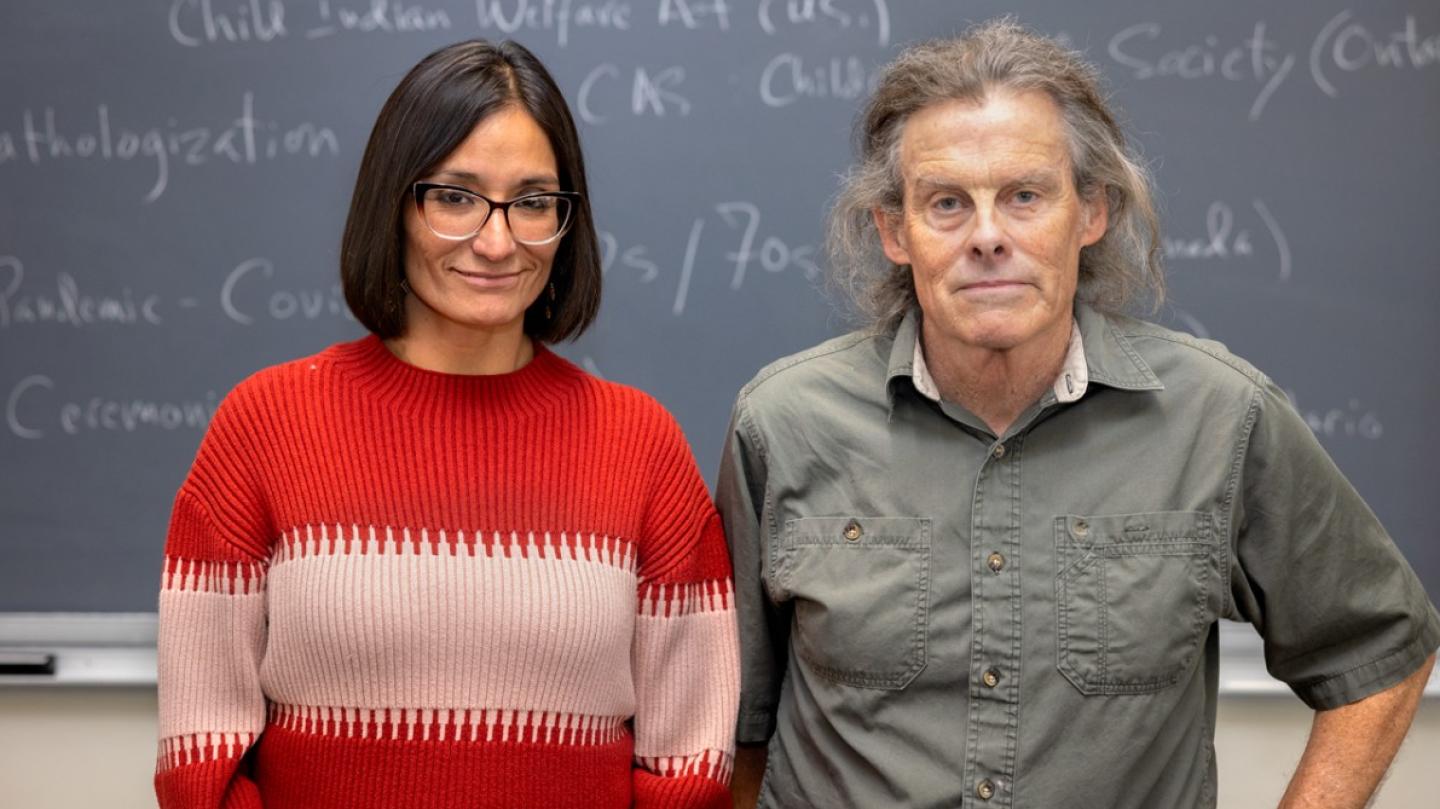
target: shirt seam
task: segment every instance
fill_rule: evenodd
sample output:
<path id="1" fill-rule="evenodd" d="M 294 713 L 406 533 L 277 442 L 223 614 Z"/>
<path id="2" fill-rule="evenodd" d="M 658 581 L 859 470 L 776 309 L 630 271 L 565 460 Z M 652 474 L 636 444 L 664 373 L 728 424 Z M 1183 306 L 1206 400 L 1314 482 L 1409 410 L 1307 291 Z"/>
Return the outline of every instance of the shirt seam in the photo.
<path id="1" fill-rule="evenodd" d="M 1176 335 L 1159 333 L 1122 331 L 1117 330 L 1116 334 L 1120 334 L 1130 340 L 1154 339 L 1189 348 L 1207 356 L 1245 378 L 1253 385 L 1262 385 L 1268 378 L 1263 372 L 1256 368 L 1240 362 L 1233 356 L 1213 350 L 1195 338 L 1184 335 Z"/>
<path id="2" fill-rule="evenodd" d="M 762 492 L 760 521 L 763 544 L 760 575 L 762 588 L 768 591 L 764 584 L 767 570 L 773 571 L 774 565 L 771 554 L 777 543 L 772 491 L 769 482 L 769 454 L 763 438 L 750 413 L 748 395 L 743 391 L 736 403 L 736 422 L 745 432 L 767 470 Z M 789 676 L 787 659 L 777 664 L 781 671 L 781 683 L 779 688 L 773 690 L 765 688 L 767 699 L 773 696 L 773 704 L 763 710 L 740 708 L 739 719 L 747 725 L 746 737 L 751 737 L 751 726 L 757 721 L 769 730 L 765 737 L 773 736 L 778 713 L 779 701 L 783 698 L 784 680 Z"/>
<path id="3" fill-rule="evenodd" d="M 1297 681 L 1289 684 L 1294 688 L 1311 692 L 1321 689 L 1328 684 L 1351 675 L 1364 668 L 1380 666 L 1388 661 L 1411 652 L 1423 639 L 1427 628 L 1431 622 L 1427 620 L 1421 623 L 1416 632 L 1405 641 L 1380 655 L 1336 673 Z M 1365 683 L 1374 682 L 1393 672 L 1392 670 L 1385 670 Z"/>
<path id="4" fill-rule="evenodd" d="M 270 560 L 265 556 L 256 554 L 253 549 L 246 548 L 237 543 L 229 534 L 231 529 L 226 528 L 214 515 L 207 501 L 186 484 L 177 493 L 177 497 L 184 498 L 192 503 L 198 510 L 200 515 L 213 531 L 217 539 L 229 549 L 257 563 L 268 566 Z"/>
<path id="5" fill-rule="evenodd" d="M 850 350 L 867 341 L 873 340 L 880 336 L 874 333 L 860 332 L 837 338 L 840 343 L 827 347 L 817 347 L 778 361 L 763 369 L 741 390 L 740 397 L 747 401 L 756 390 L 776 376 L 806 362 Z"/>
<path id="6" fill-rule="evenodd" d="M 1229 583 L 1233 573 L 1232 568 L 1235 549 L 1239 541 L 1238 524 L 1234 512 L 1240 480 L 1243 476 L 1244 462 L 1249 450 L 1249 444 L 1258 416 L 1261 398 L 1261 388 L 1252 386 L 1249 406 L 1231 455 L 1231 463 L 1220 511 L 1224 515 L 1226 540 L 1224 566 L 1225 582 L 1222 588 L 1222 615 L 1230 615 L 1234 612 L 1233 592 Z"/>
<path id="7" fill-rule="evenodd" d="M 762 435 L 754 423 L 748 408 L 748 396 L 741 400 L 737 409 L 737 420 L 756 450 L 762 463 L 769 468 L 769 454 Z M 775 545 L 776 537 L 771 489 L 769 485 L 769 477 L 768 472 L 765 477 L 762 500 L 762 520 L 764 527 L 766 544 L 765 551 L 767 559 L 771 548 Z"/>

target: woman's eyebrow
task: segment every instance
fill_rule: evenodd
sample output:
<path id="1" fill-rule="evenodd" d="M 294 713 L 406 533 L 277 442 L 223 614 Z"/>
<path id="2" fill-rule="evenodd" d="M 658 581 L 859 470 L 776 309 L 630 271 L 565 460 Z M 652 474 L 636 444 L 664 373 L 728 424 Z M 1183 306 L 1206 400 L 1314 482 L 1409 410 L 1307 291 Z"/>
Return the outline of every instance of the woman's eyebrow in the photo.
<path id="1" fill-rule="evenodd" d="M 455 181 L 461 184 L 477 185 L 481 184 L 481 178 L 475 173 L 462 170 L 447 170 L 443 169 L 435 173 L 435 177 Z M 558 185 L 558 178 L 552 174 L 539 174 L 523 177 L 514 183 L 512 187 L 519 187 L 553 185 Z"/>

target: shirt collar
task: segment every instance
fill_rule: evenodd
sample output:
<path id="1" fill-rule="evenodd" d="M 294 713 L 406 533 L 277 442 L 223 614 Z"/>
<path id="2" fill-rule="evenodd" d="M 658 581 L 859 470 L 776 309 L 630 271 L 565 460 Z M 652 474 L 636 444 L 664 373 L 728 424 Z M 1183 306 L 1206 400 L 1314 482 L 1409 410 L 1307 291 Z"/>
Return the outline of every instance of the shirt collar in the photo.
<path id="1" fill-rule="evenodd" d="M 1052 384 L 1052 390 L 1058 403 L 1068 403 L 1078 400 L 1086 391 L 1088 384 L 1088 371 L 1083 345 L 1083 339 L 1078 325 L 1072 320 L 1072 328 L 1066 356 L 1060 372 Z M 940 402 L 940 393 L 926 365 L 922 344 L 918 337 L 913 341 L 912 380 L 917 391 L 933 401 Z"/>
<path id="2" fill-rule="evenodd" d="M 1126 337 L 1113 328 L 1108 318 L 1084 303 L 1077 303 L 1065 361 L 1051 388 L 1056 400 L 1061 403 L 1075 402 L 1084 396 L 1092 381 L 1123 390 L 1158 390 L 1164 387 Z M 905 315 L 896 331 L 891 351 L 887 378 L 892 404 L 894 379 L 901 376 L 909 377 L 918 392 L 930 400 L 939 401 L 939 392 L 926 366 L 920 339 L 920 314 L 918 308 L 912 308 Z"/>
<path id="3" fill-rule="evenodd" d="M 1090 383 L 1099 383 L 1112 388 L 1129 391 L 1150 391 L 1163 390 L 1164 386 L 1120 327 L 1123 318 L 1113 317 L 1100 312 L 1082 302 L 1075 305 L 1075 321 L 1082 336 L 1088 374 Z"/>

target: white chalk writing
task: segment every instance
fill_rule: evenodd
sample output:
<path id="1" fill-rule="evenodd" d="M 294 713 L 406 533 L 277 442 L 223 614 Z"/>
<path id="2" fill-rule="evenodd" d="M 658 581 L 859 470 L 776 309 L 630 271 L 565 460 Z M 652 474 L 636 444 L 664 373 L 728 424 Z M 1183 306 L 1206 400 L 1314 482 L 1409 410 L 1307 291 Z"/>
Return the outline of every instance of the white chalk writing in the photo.
<path id="1" fill-rule="evenodd" d="M 305 30 L 306 39 L 316 39 L 334 35 L 341 32 L 385 33 L 425 32 L 452 29 L 452 24 L 448 13 L 442 9 L 428 9 L 418 6 L 409 6 L 388 0 L 370 0 L 362 11 L 342 5 L 338 0 L 318 0 L 317 12 L 320 23 Z"/>
<path id="2" fill-rule="evenodd" d="M 722 30 L 729 30 L 729 7 L 726 0 L 660 0 L 658 8 L 658 22 L 662 28 L 672 25 L 678 25 L 686 29 L 693 30 L 713 25 Z"/>
<path id="3" fill-rule="evenodd" d="M 5 423 L 11 434 L 29 440 L 42 440 L 57 426 L 64 434 L 77 435 L 89 432 L 118 432 L 133 433 L 143 429 L 171 431 L 182 429 L 203 430 L 214 416 L 219 401 L 215 392 L 209 391 L 200 399 L 180 401 L 164 401 L 142 398 L 117 398 L 105 396 L 93 396 L 72 400 L 55 401 L 56 381 L 43 373 L 24 377 L 10 389 L 5 402 Z"/>
<path id="4" fill-rule="evenodd" d="M 76 279 L 64 271 L 55 276 L 53 291 L 21 293 L 25 270 L 22 263 L 16 256 L 0 256 L 0 329 L 29 324 L 64 324 L 76 327 L 105 324 L 126 325 L 161 325 L 159 295 L 136 295 L 128 286 L 113 294 L 94 294 L 82 291 Z"/>
<path id="5" fill-rule="evenodd" d="M 216 11 L 214 0 L 173 0 L 168 17 L 169 32 L 176 42 L 187 47 L 198 47 L 205 44 L 221 42 L 269 42 L 286 36 L 287 30 L 285 22 L 286 5 L 278 0 L 245 0 L 234 5 L 232 11 Z"/>
<path id="6" fill-rule="evenodd" d="M 1408 14 L 1401 29 L 1385 35 L 1375 33 L 1369 27 L 1353 21 L 1354 13 L 1345 9 L 1324 25 L 1311 46 L 1309 64 L 1313 81 L 1327 96 L 1338 97 L 1339 92 L 1331 80 L 1328 68 L 1333 67 L 1346 74 L 1373 68 L 1418 70 L 1440 64 L 1440 33 L 1421 37 L 1415 17 Z"/>
<path id="7" fill-rule="evenodd" d="M 599 231 L 598 236 L 601 246 L 601 272 L 609 276 L 617 261 L 624 270 L 638 273 L 636 281 L 647 284 L 656 280 L 660 274 L 659 266 L 648 257 L 648 247 L 644 245 L 630 245 L 621 250 L 617 236 L 607 231 Z"/>
<path id="8" fill-rule="evenodd" d="M 240 116 L 222 128 L 203 126 L 181 128 L 173 118 L 164 126 L 135 129 L 113 122 L 110 107 L 104 103 L 95 107 L 94 128 L 66 129 L 59 124 L 56 108 L 46 106 L 38 116 L 32 109 L 22 110 L 20 140 L 25 146 L 23 157 L 33 164 L 80 160 L 117 161 L 148 160 L 154 163 L 154 181 L 143 198 L 146 203 L 159 199 L 167 189 L 174 166 L 203 166 L 213 161 L 249 165 L 291 157 L 306 158 L 334 157 L 340 153 L 338 138 L 330 128 L 306 122 L 282 128 L 278 122 L 259 119 L 254 114 L 254 94 L 246 91 L 242 94 Z M 11 148 L 8 153 L 0 149 L 0 166 L 23 158 Z"/>
<path id="9" fill-rule="evenodd" d="M 801 270 L 807 278 L 813 280 L 819 277 L 821 270 L 814 260 L 814 247 L 809 245 L 789 246 L 780 238 L 772 235 L 760 240 L 758 250 L 756 246 L 760 231 L 761 215 L 759 208 L 751 202 L 729 202 L 716 205 L 716 210 L 729 226 L 739 228 L 742 234 L 739 246 L 725 256 L 734 266 L 730 284 L 732 291 L 742 288 L 749 267 L 756 260 L 766 272 L 777 273 L 793 267 Z"/>
<path id="10" fill-rule="evenodd" d="M 767 35 L 774 35 L 783 27 L 807 27 L 830 26 L 842 29 L 874 29 L 878 47 L 885 48 L 890 45 L 890 15 L 886 0 L 771 0 L 761 0 L 757 6 L 757 16 L 761 28 Z"/>
<path id="11" fill-rule="evenodd" d="M 610 118 L 599 110 L 605 108 L 618 109 L 637 117 L 665 117 L 669 115 L 688 116 L 693 105 L 680 91 L 687 77 L 683 66 L 669 66 L 654 72 L 639 66 L 627 72 L 614 63 L 602 63 L 591 70 L 581 82 L 576 98 L 576 108 L 583 122 L 594 125 L 604 125 Z"/>
<path id="12" fill-rule="evenodd" d="M 1201 43 L 1194 43 L 1156 52 L 1144 48 L 1144 43 L 1158 41 L 1162 34 L 1162 25 L 1154 22 L 1137 23 L 1118 32 L 1109 40 L 1108 53 L 1114 61 L 1130 70 L 1136 80 L 1172 77 L 1184 80 L 1217 79 L 1233 82 L 1253 82 L 1262 85 L 1248 112 L 1249 121 L 1258 120 L 1270 98 L 1291 73 L 1296 58 L 1293 53 L 1278 53 L 1278 44 L 1268 38 L 1264 20 L 1254 24 L 1251 35 L 1239 43 L 1225 44 L 1215 35 L 1205 36 Z"/>
<path id="13" fill-rule="evenodd" d="M 253 280 L 273 279 L 275 275 L 274 263 L 264 258 L 251 258 L 239 264 L 227 274 L 220 291 L 220 306 L 225 315 L 233 321 L 242 325 L 253 325 L 259 315 L 274 321 L 302 320 L 310 321 L 322 318 L 335 318 L 354 319 L 345 301 L 342 289 L 337 283 L 325 289 L 307 288 L 278 288 L 246 290 L 241 284 Z"/>
<path id="14" fill-rule="evenodd" d="M 767 106 L 776 108 L 788 106 L 803 98 L 852 101 L 873 90 L 878 78 L 878 72 L 868 69 L 861 59 L 854 56 L 832 57 L 818 65 L 807 65 L 798 54 L 781 53 L 770 60 L 762 71 L 759 83 L 759 91 L 762 102 Z"/>
<path id="15" fill-rule="evenodd" d="M 1206 214 L 1206 236 L 1198 238 L 1166 236 L 1162 238 L 1163 254 L 1167 260 L 1209 260 L 1250 259 L 1257 251 L 1249 229 L 1237 229 L 1234 210 L 1226 203 L 1217 201 L 1210 205 Z M 1278 278 L 1288 282 L 1292 273 L 1289 243 L 1282 229 L 1263 201 L 1257 199 L 1252 201 L 1252 208 L 1261 222 L 1275 249 Z"/>
<path id="16" fill-rule="evenodd" d="M 731 292 L 739 292 L 756 266 L 771 275 L 796 270 L 812 282 L 821 275 L 815 245 L 793 243 L 764 229 L 761 209 L 752 201 L 730 201 L 717 204 L 707 212 L 692 218 L 676 272 L 675 256 L 657 256 L 644 244 L 629 243 L 610 231 L 599 231 L 602 267 L 608 282 L 633 283 L 648 285 L 661 281 L 674 282 L 674 292 L 670 306 L 672 316 L 683 316 L 691 299 L 697 266 L 712 266 L 725 262 L 729 279 L 727 285 Z M 707 229 L 718 217 L 721 230 Z M 723 240 L 727 232 L 735 238 L 728 244 Z"/>
<path id="17" fill-rule="evenodd" d="M 1325 438 L 1353 438 L 1374 441 L 1384 436 L 1384 425 L 1378 412 L 1363 405 L 1359 399 L 1351 398 L 1341 407 L 1316 408 L 1303 407 L 1294 391 L 1286 389 L 1286 394 L 1311 430 L 1319 436 Z"/>
<path id="18" fill-rule="evenodd" d="M 533 31 L 553 31 L 558 45 L 563 48 L 569 44 L 571 29 L 605 29 L 627 31 L 631 28 L 631 3 L 608 0 L 601 2 L 573 2 L 569 0 L 476 0 L 475 5 L 478 25 L 482 29 L 494 29 L 507 35 L 513 35 L 522 29 Z"/>
<path id="19" fill-rule="evenodd" d="M 221 44 L 263 44 L 288 38 L 293 27 L 311 40 L 348 32 L 367 33 L 400 33 L 448 30 L 453 27 L 448 11 L 387 0 L 358 0 L 354 4 L 341 0 L 313 0 L 313 4 L 292 6 L 281 0 L 237 0 L 231 3 L 218 3 L 214 0 L 172 0 L 167 20 L 170 36 L 180 45 L 192 48 Z M 302 16 L 290 13 L 297 8 Z"/>

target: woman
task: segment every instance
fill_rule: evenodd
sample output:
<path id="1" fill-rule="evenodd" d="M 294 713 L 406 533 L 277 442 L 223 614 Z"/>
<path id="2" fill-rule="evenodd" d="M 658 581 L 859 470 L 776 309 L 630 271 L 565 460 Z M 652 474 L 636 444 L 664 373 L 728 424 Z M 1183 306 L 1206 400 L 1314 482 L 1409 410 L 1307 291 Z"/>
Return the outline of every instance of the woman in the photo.
<path id="1" fill-rule="evenodd" d="M 557 86 L 534 56 L 517 44 L 474 41 L 443 48 L 414 67 L 383 106 L 362 161 L 342 245 L 341 272 L 349 306 L 372 335 L 257 374 L 236 387 L 220 408 L 176 500 L 168 539 L 160 605 L 160 754 L 155 785 L 162 809 L 229 807 L 725 807 L 739 675 L 728 566 L 719 523 L 678 426 L 658 404 L 640 392 L 592 378 L 544 346 L 582 333 L 596 315 L 602 278 L 577 133 Z"/>

